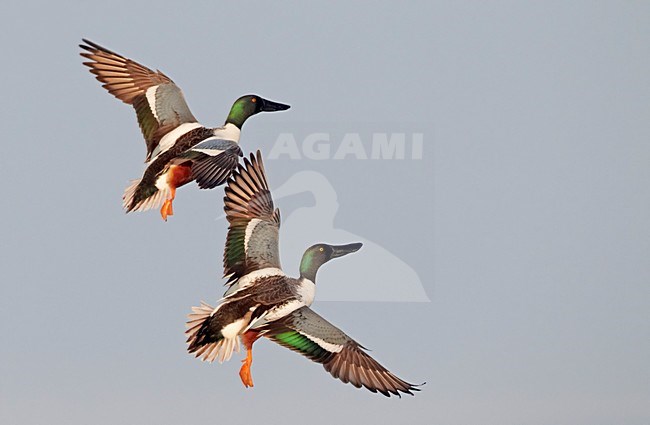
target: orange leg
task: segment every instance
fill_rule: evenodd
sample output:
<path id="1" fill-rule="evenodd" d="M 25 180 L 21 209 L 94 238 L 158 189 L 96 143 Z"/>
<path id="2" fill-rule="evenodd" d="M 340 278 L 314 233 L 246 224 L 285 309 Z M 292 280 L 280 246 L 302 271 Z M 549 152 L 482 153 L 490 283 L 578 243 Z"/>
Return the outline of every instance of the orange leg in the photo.
<path id="1" fill-rule="evenodd" d="M 173 210 L 172 203 L 175 197 L 176 188 L 180 187 L 191 181 L 191 167 L 188 162 L 187 164 L 176 165 L 172 165 L 167 173 L 167 183 L 170 187 L 171 197 L 164 202 L 160 212 L 163 220 L 167 221 L 167 217 L 173 215 Z"/>
<path id="2" fill-rule="evenodd" d="M 160 211 L 162 217 L 164 221 L 167 221 L 167 217 L 173 215 L 173 208 L 172 203 L 175 198 L 175 194 L 176 188 L 173 186 L 171 186 L 171 198 L 167 199 L 164 203 Z"/>
<path id="3" fill-rule="evenodd" d="M 247 354 L 246 359 L 242 361 L 243 363 L 239 373 L 241 380 L 245 387 L 252 387 L 254 386 L 253 382 L 250 368 L 252 364 L 252 347 L 247 349 Z"/>
<path id="4" fill-rule="evenodd" d="M 249 331 L 242 335 L 242 339 L 243 343 L 247 350 L 247 354 L 246 359 L 242 360 L 243 365 L 242 366 L 239 373 L 241 380 L 245 387 L 252 387 L 254 386 L 250 369 L 252 364 L 252 346 L 259 336 L 259 332 L 255 331 Z"/>

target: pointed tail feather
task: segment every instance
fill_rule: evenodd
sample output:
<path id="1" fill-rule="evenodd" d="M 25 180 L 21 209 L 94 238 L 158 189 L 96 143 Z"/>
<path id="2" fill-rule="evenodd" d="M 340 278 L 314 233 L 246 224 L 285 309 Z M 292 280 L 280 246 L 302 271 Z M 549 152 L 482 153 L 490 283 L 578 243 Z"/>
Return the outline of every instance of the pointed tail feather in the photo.
<path id="1" fill-rule="evenodd" d="M 133 211 L 145 211 L 154 208 L 158 208 L 162 205 L 164 201 L 170 197 L 170 192 L 168 188 L 165 188 L 161 190 L 154 185 L 145 185 L 141 184 L 141 179 L 137 179 L 132 181 L 130 185 L 125 190 L 123 196 L 123 206 L 127 213 Z"/>

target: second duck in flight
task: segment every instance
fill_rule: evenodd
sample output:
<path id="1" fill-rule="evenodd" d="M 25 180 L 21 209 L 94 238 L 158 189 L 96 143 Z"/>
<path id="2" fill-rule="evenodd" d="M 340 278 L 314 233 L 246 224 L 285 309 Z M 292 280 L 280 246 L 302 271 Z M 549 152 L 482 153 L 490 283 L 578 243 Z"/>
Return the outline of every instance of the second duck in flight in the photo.
<path id="1" fill-rule="evenodd" d="M 143 211 L 163 205 L 160 211 L 164 220 L 173 213 L 172 203 L 175 197 L 176 188 L 195 180 L 201 189 L 211 189 L 224 183 L 236 167 L 242 154 L 238 144 L 242 126 L 249 117 L 260 112 L 272 112 L 289 109 L 289 105 L 270 101 L 256 95 L 245 95 L 235 101 L 223 126 L 215 128 L 208 128 L 199 123 L 190 110 L 179 87 L 168 77 L 160 71 L 154 71 L 130 59 L 124 57 L 84 38 L 81 56 L 91 60 L 84 63 L 109 92 L 120 100 L 133 106 L 147 147 L 146 169 L 142 178 L 134 181 L 125 191 L 123 198 L 125 211 Z"/>
<path id="2" fill-rule="evenodd" d="M 320 243 L 312 246 L 306 250 L 300 263 L 300 276 L 296 278 L 288 277 L 281 269 L 279 251 L 280 212 L 274 206 L 267 181 L 259 149 L 256 155 L 240 164 L 229 180 L 225 190 L 224 207 L 229 225 L 224 256 L 224 273 L 229 287 L 216 309 L 204 303 L 192 309 L 187 325 L 188 351 L 210 362 L 216 359 L 222 362 L 231 358 L 233 351 L 239 351 L 241 339 L 248 353 L 239 374 L 245 387 L 253 387 L 251 371 L 253 343 L 262 335 L 323 365 L 330 374 L 344 382 L 389 396 L 403 393 L 412 394 L 420 389 L 394 375 L 366 353 L 361 345 L 309 308 L 314 299 L 317 273 L 321 266 L 331 260 L 358 251 L 363 244 L 357 243 L 336 246 Z"/>

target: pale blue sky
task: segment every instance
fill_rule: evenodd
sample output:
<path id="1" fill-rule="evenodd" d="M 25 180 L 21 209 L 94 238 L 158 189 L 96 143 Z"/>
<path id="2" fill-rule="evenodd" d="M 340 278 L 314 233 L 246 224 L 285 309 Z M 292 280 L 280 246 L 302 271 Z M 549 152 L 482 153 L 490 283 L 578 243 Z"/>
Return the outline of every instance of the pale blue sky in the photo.
<path id="1" fill-rule="evenodd" d="M 1 268 L 0 422 L 4 424 L 69 424 L 304 423 L 364 423 L 633 425 L 650 424 L 650 86 L 650 4 L 646 2 L 426 2 L 401 5 L 391 2 L 264 3 L 170 2 L 97 3 L 3 2 L 0 6 L 3 61 L 1 112 L 5 153 L 0 158 L 4 202 L 0 208 Z M 173 218 L 163 224 L 156 212 L 124 215 L 120 197 L 129 180 L 140 176 L 145 152 L 132 110 L 107 94 L 81 64 L 78 45 L 83 36 L 164 72 L 182 87 L 193 113 L 207 126 L 221 124 L 233 99 L 250 92 L 293 105 L 288 112 L 256 116 L 245 125 L 241 145 L 246 152 L 261 148 L 268 153 L 280 133 L 293 132 L 299 141 L 309 133 L 330 132 L 335 150 L 344 134 L 358 132 L 368 150 L 372 132 L 423 133 L 422 160 L 271 160 L 266 163 L 272 188 L 279 187 L 296 172 L 312 170 L 325 175 L 336 192 L 338 207 L 333 226 L 381 245 L 417 273 L 431 303 L 317 301 L 313 308 L 366 346 L 378 360 L 405 380 L 428 383 L 417 396 L 391 400 L 342 384 L 317 365 L 266 340 L 256 343 L 252 391 L 240 385 L 238 357 L 222 365 L 205 365 L 185 353 L 184 316 L 201 298 L 213 303 L 221 293 L 221 256 L 226 227 L 220 216 L 222 188 L 207 192 L 191 187 L 180 189 Z M 326 266 L 317 284 L 374 281 L 373 271 L 353 268 L 363 250 L 344 259 Z M 316 202 L 307 192 L 279 201 L 284 217 Z M 310 243 L 288 234 L 280 241 L 293 249 Z M 286 269 L 295 273 L 299 258 Z"/>

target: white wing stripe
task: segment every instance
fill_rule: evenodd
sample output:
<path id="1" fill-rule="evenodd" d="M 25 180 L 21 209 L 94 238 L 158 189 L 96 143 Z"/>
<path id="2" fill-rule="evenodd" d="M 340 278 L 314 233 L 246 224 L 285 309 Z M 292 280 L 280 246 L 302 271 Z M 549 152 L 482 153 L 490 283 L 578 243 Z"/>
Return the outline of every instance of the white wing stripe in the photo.
<path id="1" fill-rule="evenodd" d="M 321 339 L 305 333 L 298 331 L 299 333 L 317 344 L 326 350 L 330 352 L 338 353 L 343 349 L 343 345 L 341 345 L 329 343 Z"/>
<path id="2" fill-rule="evenodd" d="M 213 157 L 218 155 L 224 152 L 223 150 L 211 149 L 192 149 L 192 151 L 202 153 Z"/>
<path id="3" fill-rule="evenodd" d="M 256 218 L 251 220 L 250 221 L 247 226 L 245 231 L 244 250 L 245 253 L 248 253 L 248 243 L 250 239 L 255 228 L 262 220 Z"/>
<path id="4" fill-rule="evenodd" d="M 158 156 L 166 151 L 172 147 L 180 137 L 193 130 L 202 126 L 201 124 L 194 122 L 190 123 L 184 123 L 180 125 L 173 130 L 166 134 L 160 141 L 160 142 L 152 152 L 151 159 L 148 163 L 152 163 Z"/>
<path id="5" fill-rule="evenodd" d="M 160 123 L 160 120 L 157 113 L 156 108 L 156 94 L 157 88 L 160 86 L 156 85 L 151 87 L 147 89 L 145 93 L 147 100 L 147 101 L 154 116 L 156 120 Z"/>
<path id="6" fill-rule="evenodd" d="M 249 286 L 256 280 L 263 277 L 274 276 L 287 276 L 282 270 L 278 268 L 269 267 L 258 270 L 256 270 L 243 276 L 236 281 L 224 294 L 224 299 L 232 296 L 243 289 L 247 288 Z"/>

